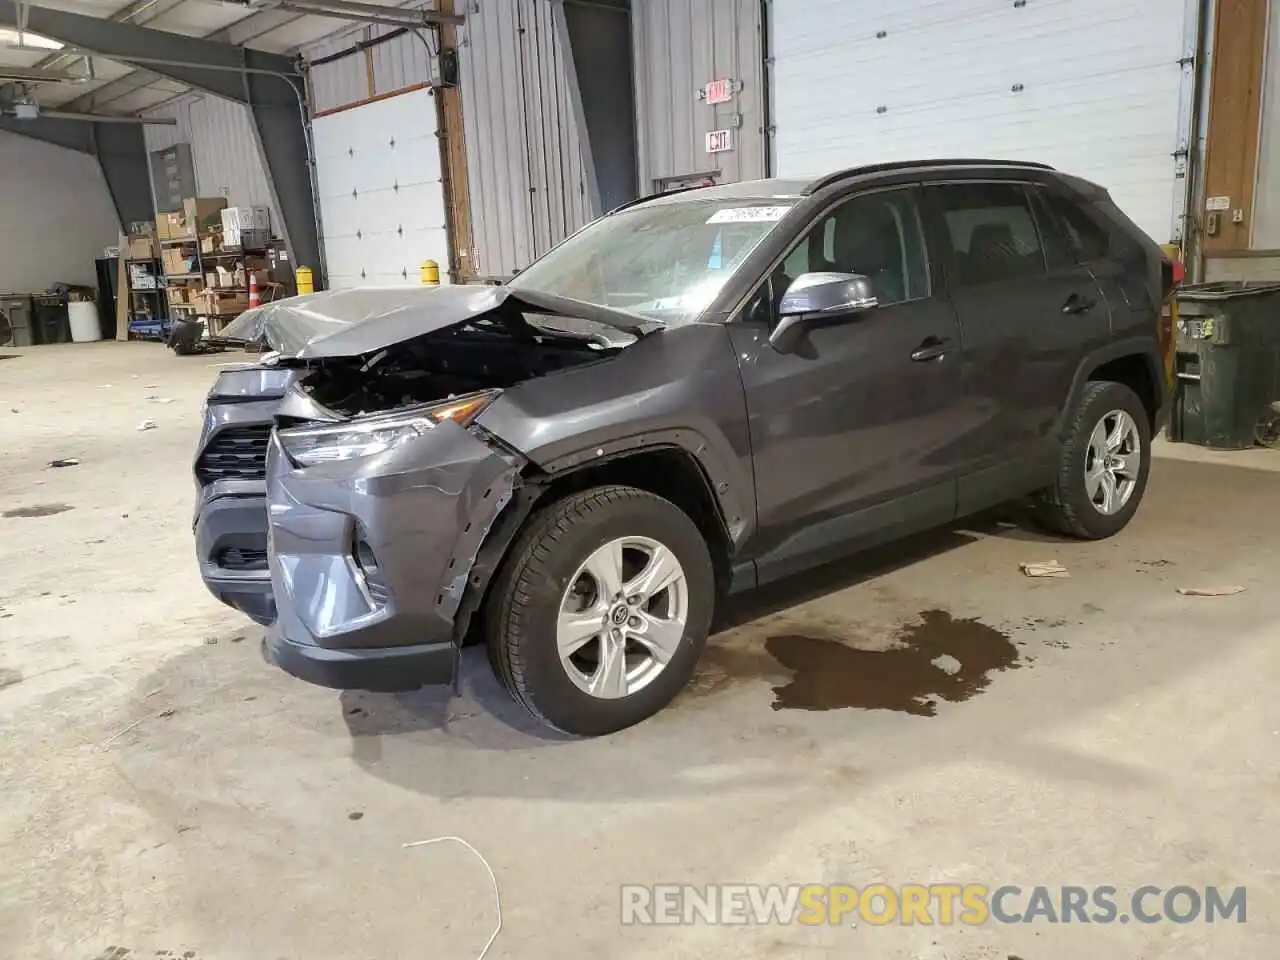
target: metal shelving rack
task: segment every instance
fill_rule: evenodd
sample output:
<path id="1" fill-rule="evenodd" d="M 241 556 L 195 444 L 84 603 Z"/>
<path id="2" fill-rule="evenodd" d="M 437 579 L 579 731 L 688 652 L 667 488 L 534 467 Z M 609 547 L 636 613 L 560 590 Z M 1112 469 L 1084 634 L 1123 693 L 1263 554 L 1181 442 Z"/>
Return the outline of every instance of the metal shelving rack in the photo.
<path id="1" fill-rule="evenodd" d="M 130 327 L 137 321 L 148 319 L 158 322 L 163 328 L 168 326 L 168 299 L 162 262 L 158 256 L 144 258 L 125 258 L 126 265 L 125 276 L 127 280 L 129 301 L 128 316 Z M 151 268 L 147 271 L 154 279 L 155 287 L 134 287 L 132 266 L 136 264 L 144 264 Z M 145 305 L 146 310 L 139 308 Z"/>
<path id="2" fill-rule="evenodd" d="M 194 255 L 199 272 L 175 275 L 165 274 L 165 282 L 198 279 L 203 282 L 207 269 L 229 261 L 243 260 L 247 257 L 267 257 L 267 248 L 225 248 L 210 252 L 201 251 L 201 237 L 159 241 L 164 246 L 194 246 Z M 225 325 L 231 322 L 239 314 L 213 314 L 201 311 L 195 304 L 170 302 L 170 309 L 182 311 L 190 317 L 204 319 L 208 336 L 216 337 Z M 214 288 L 202 288 L 207 292 L 248 295 L 248 287 L 220 287 Z"/>

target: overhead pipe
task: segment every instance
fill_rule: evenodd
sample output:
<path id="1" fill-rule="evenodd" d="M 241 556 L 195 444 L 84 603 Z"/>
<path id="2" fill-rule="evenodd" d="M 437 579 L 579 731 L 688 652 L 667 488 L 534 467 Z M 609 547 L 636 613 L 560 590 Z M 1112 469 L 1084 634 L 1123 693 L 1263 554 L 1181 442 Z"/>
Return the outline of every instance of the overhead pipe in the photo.
<path id="1" fill-rule="evenodd" d="M 391 26 L 416 27 L 441 24 L 460 25 L 465 24 L 465 16 L 430 10 L 410 10 L 387 7 L 355 0 L 261 0 L 235 0 L 238 4 L 254 10 L 277 9 L 293 12 L 313 14 L 347 20 Z"/>
<path id="2" fill-rule="evenodd" d="M 41 117 L 78 121 L 86 121 L 98 123 L 113 123 L 143 125 L 177 126 L 177 120 L 172 118 L 153 118 L 141 116 L 110 115 L 50 110 L 43 110 L 39 111 Z"/>

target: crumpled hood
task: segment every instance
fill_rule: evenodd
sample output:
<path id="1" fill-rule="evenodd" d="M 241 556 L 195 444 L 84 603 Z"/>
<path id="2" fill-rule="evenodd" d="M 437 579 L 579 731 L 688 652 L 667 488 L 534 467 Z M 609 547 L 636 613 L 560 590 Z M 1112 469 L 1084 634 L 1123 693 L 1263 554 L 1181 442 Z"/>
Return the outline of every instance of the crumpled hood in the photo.
<path id="1" fill-rule="evenodd" d="M 320 292 L 270 303 L 243 313 L 222 332 L 221 338 L 251 341 L 262 339 L 283 357 L 301 359 L 329 358 L 358 356 L 489 315 L 517 331 L 532 335 L 537 332 L 523 320 L 523 312 L 550 314 L 593 321 L 639 336 L 664 327 L 663 323 L 639 315 L 535 291 L 516 290 L 506 286 L 451 285 L 436 287 L 361 288 Z"/>

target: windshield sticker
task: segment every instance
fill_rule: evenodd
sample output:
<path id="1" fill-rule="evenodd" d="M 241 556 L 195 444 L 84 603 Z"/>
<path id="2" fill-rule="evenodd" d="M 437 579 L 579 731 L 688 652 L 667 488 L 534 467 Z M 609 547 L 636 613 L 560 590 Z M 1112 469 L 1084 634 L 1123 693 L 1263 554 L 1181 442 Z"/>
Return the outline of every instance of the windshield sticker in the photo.
<path id="1" fill-rule="evenodd" d="M 790 208 L 786 206 L 756 206 L 752 207 L 728 208 L 718 210 L 709 217 L 706 223 L 710 224 L 723 223 L 744 223 L 775 222 L 781 219 Z"/>

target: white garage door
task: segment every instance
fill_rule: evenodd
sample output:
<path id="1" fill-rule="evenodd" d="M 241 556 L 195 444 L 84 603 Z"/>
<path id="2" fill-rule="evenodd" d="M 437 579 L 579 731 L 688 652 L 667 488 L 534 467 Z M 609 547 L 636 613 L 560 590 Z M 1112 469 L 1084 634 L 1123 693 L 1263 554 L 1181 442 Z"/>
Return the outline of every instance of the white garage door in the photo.
<path id="1" fill-rule="evenodd" d="M 1184 55 L 1187 10 L 1182 0 L 870 0 L 780 0 L 771 5 L 776 173 L 805 176 L 862 164 L 922 158 L 971 157 L 1041 161 L 1104 185 L 1122 208 L 1159 242 L 1167 241 L 1181 207 L 1179 161 L 1175 157 L 1190 106 L 1190 65 L 1178 63 Z"/>
<path id="2" fill-rule="evenodd" d="M 419 284 L 421 262 L 430 259 L 441 265 L 442 282 L 447 282 L 448 240 L 434 97 L 424 88 L 313 119 L 313 128 L 322 224 L 322 239 L 330 288 Z"/>

